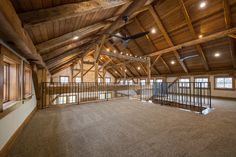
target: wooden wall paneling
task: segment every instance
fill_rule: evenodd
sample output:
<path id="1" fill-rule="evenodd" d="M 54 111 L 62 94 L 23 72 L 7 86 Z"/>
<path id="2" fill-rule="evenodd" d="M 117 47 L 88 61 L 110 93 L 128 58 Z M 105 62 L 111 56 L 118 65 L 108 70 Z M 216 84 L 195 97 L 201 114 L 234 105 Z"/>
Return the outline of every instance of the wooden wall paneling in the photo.
<path id="1" fill-rule="evenodd" d="M 0 112 L 4 111 L 3 110 L 3 99 L 4 85 L 4 65 L 3 58 L 2 47 L 0 44 Z"/>

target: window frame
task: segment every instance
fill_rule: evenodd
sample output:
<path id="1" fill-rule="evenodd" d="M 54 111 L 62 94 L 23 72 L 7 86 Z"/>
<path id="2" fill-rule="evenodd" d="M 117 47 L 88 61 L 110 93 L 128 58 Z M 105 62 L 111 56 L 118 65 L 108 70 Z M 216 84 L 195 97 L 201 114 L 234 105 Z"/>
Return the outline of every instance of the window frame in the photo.
<path id="1" fill-rule="evenodd" d="M 190 88 L 191 87 L 190 83 L 191 85 L 191 77 L 183 77 L 183 78 L 179 78 L 178 81 L 178 87 L 181 88 Z M 187 87 L 181 86 L 179 85 L 184 82 L 180 82 L 181 79 L 182 79 L 188 79 L 189 80 L 188 85 Z"/>
<path id="2" fill-rule="evenodd" d="M 230 90 L 228 91 L 232 90 L 235 90 L 235 78 L 231 76 L 221 75 L 223 76 L 214 76 L 214 89 L 217 90 Z M 216 83 L 217 83 L 216 79 L 218 78 L 232 78 L 232 88 L 221 88 L 217 87 Z"/>
<path id="3" fill-rule="evenodd" d="M 198 79 L 208 79 L 208 82 L 207 87 L 203 87 L 201 88 L 208 89 L 209 88 L 210 78 L 207 76 L 197 76 L 199 77 L 194 77 L 194 82 L 195 83 L 196 81 L 195 80 Z M 194 87 L 196 89 L 200 88 L 195 86 L 197 85 L 195 84 L 194 83 Z"/>
<path id="4" fill-rule="evenodd" d="M 80 76 L 76 76 L 74 82 L 75 80 L 75 83 L 79 84 L 80 83 L 81 83 L 81 77 Z M 77 79 L 78 77 L 80 80 L 79 82 L 76 81 Z"/>
<path id="5" fill-rule="evenodd" d="M 68 76 L 59 76 L 59 82 L 63 84 L 68 84 L 70 79 L 70 77 Z M 63 77 L 67 77 L 68 78 L 68 82 L 61 82 L 61 78 Z"/>
<path id="6" fill-rule="evenodd" d="M 111 77 L 105 77 L 105 83 L 107 84 L 111 84 Z M 109 79 L 109 82 L 107 82 L 107 79 Z"/>
<path id="7" fill-rule="evenodd" d="M 10 89 L 10 63 L 8 63 L 4 61 L 3 60 L 4 66 L 4 73 L 3 84 L 4 86 L 2 90 L 3 90 L 3 103 L 6 103 L 10 101 L 10 91 L 9 93 Z M 7 75 L 7 79 L 5 76 L 5 65 L 7 68 L 6 67 L 7 71 L 6 73 Z M 6 87 L 5 85 L 6 83 Z"/>
<path id="8" fill-rule="evenodd" d="M 29 65 L 25 64 L 24 71 L 24 99 L 27 99 L 31 97 L 33 93 L 32 84 L 32 80 L 33 82 L 32 77 L 32 70 Z M 30 74 L 29 75 L 29 80 L 28 81 L 30 82 L 26 82 L 27 75 L 26 75 L 26 71 L 28 71 L 27 74 Z M 29 93 L 26 93 L 27 90 L 26 87 L 29 87 Z"/>

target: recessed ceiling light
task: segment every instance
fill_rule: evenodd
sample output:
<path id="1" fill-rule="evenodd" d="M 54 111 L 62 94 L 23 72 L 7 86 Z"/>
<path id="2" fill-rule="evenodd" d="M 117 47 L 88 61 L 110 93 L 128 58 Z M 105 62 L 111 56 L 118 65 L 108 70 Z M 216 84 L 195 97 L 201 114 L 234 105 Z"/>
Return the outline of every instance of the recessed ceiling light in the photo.
<path id="1" fill-rule="evenodd" d="M 220 57 L 220 53 L 215 53 L 214 56 L 216 57 Z"/>
<path id="2" fill-rule="evenodd" d="M 197 36 L 200 38 L 201 38 L 204 36 L 202 35 Z"/>
<path id="3" fill-rule="evenodd" d="M 120 52 L 121 56 L 123 53 L 124 52 Z"/>
<path id="4" fill-rule="evenodd" d="M 117 73 L 117 71 L 114 72 Z"/>
<path id="5" fill-rule="evenodd" d="M 205 8 L 206 6 L 206 2 L 204 1 L 202 2 L 201 2 L 199 6 L 201 7 L 199 8 Z"/>
<path id="6" fill-rule="evenodd" d="M 73 39 L 74 40 L 76 40 L 80 38 L 78 36 L 74 36 Z"/>
<path id="7" fill-rule="evenodd" d="M 108 52 L 111 50 L 108 48 L 105 50 Z"/>
<path id="8" fill-rule="evenodd" d="M 118 51 L 115 50 L 112 52 L 116 53 Z"/>
<path id="9" fill-rule="evenodd" d="M 125 72 L 127 72 L 127 69 L 125 69 Z"/>
<path id="10" fill-rule="evenodd" d="M 130 54 L 126 53 L 127 56 Z"/>
<path id="11" fill-rule="evenodd" d="M 152 28 L 151 31 L 152 34 L 155 34 L 156 33 L 156 29 L 154 28 Z"/>
<path id="12" fill-rule="evenodd" d="M 175 61 L 171 61 L 172 66 L 174 63 L 175 65 Z"/>
<path id="13" fill-rule="evenodd" d="M 140 70 L 140 67 L 137 67 L 138 70 Z"/>

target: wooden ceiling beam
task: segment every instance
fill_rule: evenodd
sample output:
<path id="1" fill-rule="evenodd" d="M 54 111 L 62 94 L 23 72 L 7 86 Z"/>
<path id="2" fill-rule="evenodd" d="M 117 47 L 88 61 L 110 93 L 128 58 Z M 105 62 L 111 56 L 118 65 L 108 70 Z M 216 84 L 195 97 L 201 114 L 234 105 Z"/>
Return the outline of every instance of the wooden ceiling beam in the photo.
<path id="1" fill-rule="evenodd" d="M 234 34 L 229 34 L 228 36 L 232 38 L 236 39 L 236 35 Z"/>
<path id="2" fill-rule="evenodd" d="M 117 58 L 124 60 L 129 60 L 145 63 L 147 63 L 147 60 L 146 59 L 133 57 L 132 56 L 122 55 L 118 53 L 109 52 L 102 50 L 101 53 L 101 55 L 104 55 Z"/>
<path id="3" fill-rule="evenodd" d="M 7 0 L 1 0 L 0 3 L 0 17 L 1 25 L 0 34 L 0 38 L 3 39 L 3 42 L 13 49 L 15 50 L 27 59 L 31 60 L 36 63 L 41 65 L 42 66 L 46 67 L 46 66 L 41 57 L 37 52 L 37 51 L 32 41 L 27 33 L 22 27 L 21 22 L 11 2 Z"/>
<path id="4" fill-rule="evenodd" d="M 188 27 L 190 31 L 190 32 L 195 39 L 199 38 L 198 37 L 198 36 L 195 31 L 192 23 L 188 12 L 183 1 L 184 0 L 179 0 L 180 6 L 181 4 L 181 9 L 184 15 L 185 19 L 187 22 Z M 211 70 L 210 69 L 206 58 L 203 50 L 200 44 L 197 44 L 196 47 L 199 55 L 206 70 L 207 71 Z"/>
<path id="5" fill-rule="evenodd" d="M 89 34 L 93 32 L 97 31 L 107 26 L 107 23 L 105 23 L 101 22 L 103 23 L 98 23 L 82 28 L 77 30 L 73 32 L 68 33 L 56 38 L 46 41 L 36 45 L 36 47 L 39 53 L 44 53 L 56 48 L 62 45 L 63 45 L 74 42 L 81 39 L 85 37 Z M 74 37 L 78 37 L 80 39 L 75 39 Z"/>
<path id="6" fill-rule="evenodd" d="M 79 46 L 83 46 L 83 45 L 88 43 L 88 42 L 92 43 L 96 41 L 97 38 L 87 37 L 89 38 L 82 39 L 82 40 L 75 43 L 73 43 L 69 45 L 67 45 L 58 49 L 51 51 L 50 52 L 45 54 L 41 54 L 44 60 L 44 61 L 48 61 L 49 60 L 65 53 L 69 51 L 73 51 L 75 49 L 79 48 Z"/>
<path id="7" fill-rule="evenodd" d="M 55 7 L 43 9 L 38 10 L 19 14 L 20 17 L 24 23 L 24 27 L 26 28 L 34 26 L 36 26 L 48 23 L 48 22 L 52 22 L 71 18 L 86 15 L 91 13 L 95 13 L 98 11 L 118 7 L 130 2 L 129 0 L 106 1 L 96 0 L 88 0 L 90 1 L 80 2 L 69 4 L 60 5 Z"/>
<path id="8" fill-rule="evenodd" d="M 223 0 L 224 15 L 226 27 L 227 29 L 232 28 L 232 18 L 230 13 L 231 11 L 230 7 L 229 2 L 228 0 Z M 236 69 L 236 52 L 235 43 L 234 39 L 230 38 L 229 38 L 230 50 L 231 59 L 232 59 L 233 68 Z"/>
<path id="9" fill-rule="evenodd" d="M 172 72 L 170 68 L 163 58 L 164 57 L 160 56 L 160 60 L 161 60 L 168 71 L 169 73 L 173 73 Z"/>
<path id="10" fill-rule="evenodd" d="M 154 20 L 162 34 L 167 42 L 170 46 L 174 46 L 174 45 L 167 32 L 164 26 L 161 21 L 159 16 L 157 14 L 155 10 L 154 6 L 150 5 L 149 7 L 149 11 L 154 19 Z M 188 70 L 186 66 L 183 61 L 180 60 L 180 56 L 178 52 L 175 49 L 173 52 L 177 59 L 180 64 L 185 72 L 188 73 Z"/>
<path id="11" fill-rule="evenodd" d="M 151 53 L 146 56 L 148 56 L 153 57 L 151 56 L 156 56 L 162 54 L 171 52 L 177 50 L 182 49 L 184 47 L 188 47 L 193 46 L 195 45 L 204 43 L 215 40 L 225 37 L 226 37 L 230 34 L 232 34 L 236 32 L 236 27 L 232 27 L 234 28 L 229 29 L 219 32 L 203 37 L 204 38 L 197 39 L 183 43 L 170 47 L 166 49 L 161 50 L 156 52 Z"/>

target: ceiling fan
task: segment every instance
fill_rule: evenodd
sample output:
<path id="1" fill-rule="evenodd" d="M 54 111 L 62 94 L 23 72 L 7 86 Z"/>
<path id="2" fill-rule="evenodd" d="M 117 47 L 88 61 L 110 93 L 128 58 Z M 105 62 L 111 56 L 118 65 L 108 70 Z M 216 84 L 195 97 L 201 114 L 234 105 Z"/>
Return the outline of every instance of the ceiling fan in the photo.
<path id="1" fill-rule="evenodd" d="M 193 58 L 200 56 L 196 54 L 197 55 L 192 55 L 184 57 L 185 56 L 181 56 L 180 58 L 180 61 L 183 62 L 185 60 Z M 183 48 L 182 47 L 182 52 L 183 52 Z M 183 53 L 182 53 L 182 54 L 183 54 Z"/>
<path id="2" fill-rule="evenodd" d="M 106 32 L 102 34 L 107 34 L 111 36 L 112 37 L 113 37 L 117 38 L 121 40 L 124 46 L 124 47 L 128 47 L 128 44 L 130 40 L 134 40 L 135 39 L 140 38 L 150 33 L 148 32 L 150 31 L 145 31 L 147 32 L 142 32 L 129 36 L 128 33 L 125 34 L 125 36 L 123 36 L 118 33 L 119 34 L 108 33 Z M 124 20 L 125 24 L 128 22 L 129 18 L 128 16 L 124 16 L 123 15 L 122 20 Z M 125 32 L 127 32 L 126 30 L 126 28 L 124 28 Z"/>
<path id="3" fill-rule="evenodd" d="M 180 61 L 184 62 L 183 61 L 185 60 L 197 57 L 200 55 L 190 55 L 192 56 L 188 56 L 181 58 L 180 57 Z"/>

